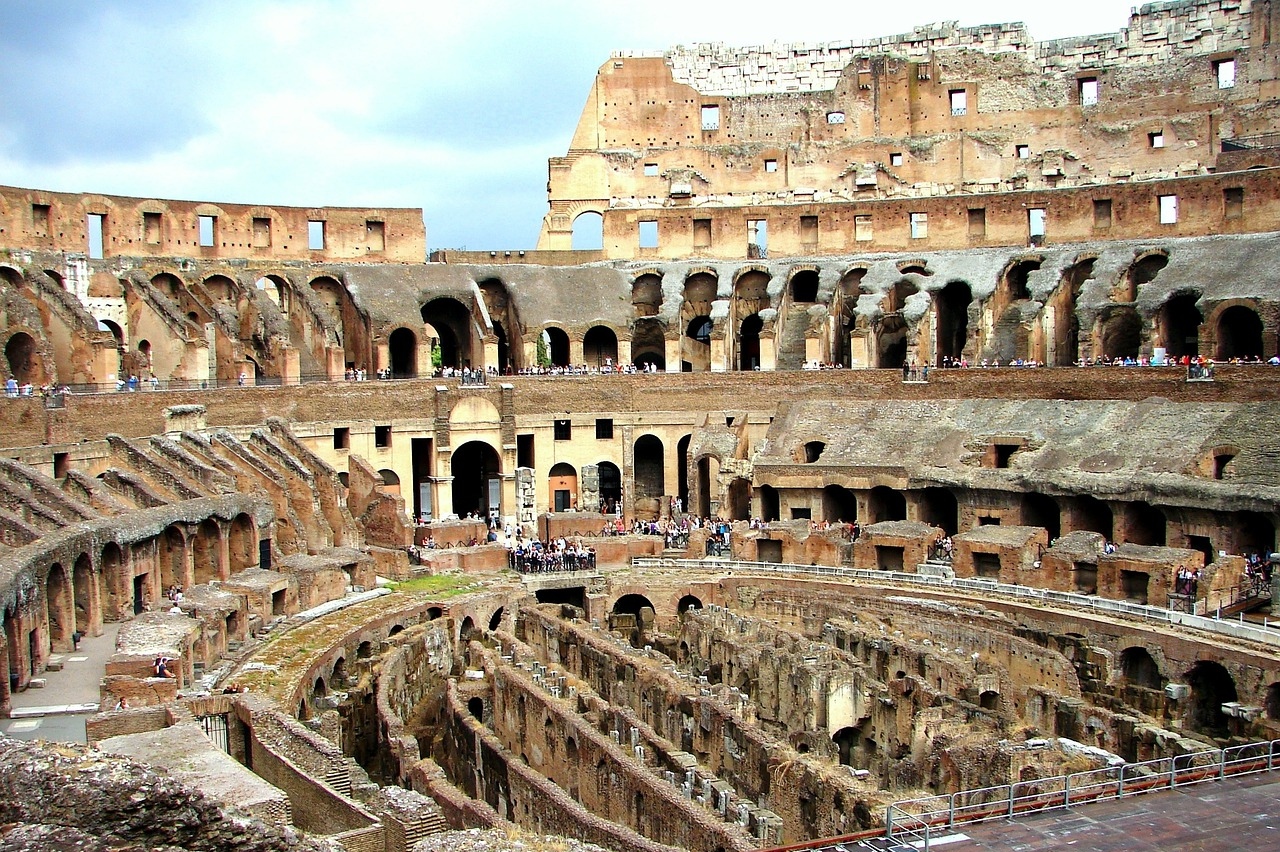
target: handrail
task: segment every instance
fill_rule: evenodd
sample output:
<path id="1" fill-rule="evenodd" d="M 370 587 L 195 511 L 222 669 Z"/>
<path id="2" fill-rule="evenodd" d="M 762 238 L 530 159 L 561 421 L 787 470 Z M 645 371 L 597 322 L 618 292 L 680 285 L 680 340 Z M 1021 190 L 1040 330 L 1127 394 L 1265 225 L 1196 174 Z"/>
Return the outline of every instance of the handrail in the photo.
<path id="1" fill-rule="evenodd" d="M 940 589 L 952 589 L 1013 598 L 1019 601 L 1059 604 L 1087 610 L 1093 613 L 1123 616 L 1167 625 L 1187 627 L 1236 638 L 1280 647 L 1280 631 L 1272 627 L 1185 613 L 1139 604 L 1066 592 L 1002 583 L 992 580 L 973 578 L 958 578 L 835 566 L 750 562 L 739 560 L 674 559 L 661 557 L 632 557 L 631 565 L 642 568 L 684 567 L 707 571 L 755 573 L 802 574 L 851 580 L 865 580 L 881 584 Z"/>

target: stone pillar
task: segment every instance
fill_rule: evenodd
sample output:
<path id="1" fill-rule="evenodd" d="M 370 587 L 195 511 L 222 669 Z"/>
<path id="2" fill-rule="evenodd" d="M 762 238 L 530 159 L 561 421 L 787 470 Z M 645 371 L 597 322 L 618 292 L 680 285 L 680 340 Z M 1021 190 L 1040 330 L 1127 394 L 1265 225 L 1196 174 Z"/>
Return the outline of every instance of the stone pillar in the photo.
<path id="1" fill-rule="evenodd" d="M 727 372 L 729 368 L 728 357 L 728 347 L 723 328 L 713 332 L 710 344 L 710 372 Z"/>
<path id="2" fill-rule="evenodd" d="M 281 369 L 281 384 L 286 385 L 295 385 L 300 383 L 300 352 L 296 349 L 291 348 L 284 350 L 280 365 Z"/>
<path id="3" fill-rule="evenodd" d="M 760 351 L 760 371 L 772 371 L 777 369 L 777 339 L 775 331 L 761 332 L 759 339 Z"/>
<path id="4" fill-rule="evenodd" d="M 585 360 L 584 349 L 584 334 L 580 332 L 573 332 L 569 337 L 569 360 L 571 365 L 578 365 L 583 364 Z"/>
<path id="5" fill-rule="evenodd" d="M 620 367 L 632 363 L 632 342 L 630 338 L 620 338 L 618 341 L 618 348 L 616 366 Z"/>
<path id="6" fill-rule="evenodd" d="M 490 366 L 498 366 L 498 341 L 496 335 L 489 334 L 485 336 L 483 340 L 483 363 L 477 366 L 484 369 Z"/>
<path id="7" fill-rule="evenodd" d="M 665 345 L 666 372 L 671 373 L 677 373 L 681 372 L 681 338 L 678 336 L 674 338 L 666 337 Z"/>

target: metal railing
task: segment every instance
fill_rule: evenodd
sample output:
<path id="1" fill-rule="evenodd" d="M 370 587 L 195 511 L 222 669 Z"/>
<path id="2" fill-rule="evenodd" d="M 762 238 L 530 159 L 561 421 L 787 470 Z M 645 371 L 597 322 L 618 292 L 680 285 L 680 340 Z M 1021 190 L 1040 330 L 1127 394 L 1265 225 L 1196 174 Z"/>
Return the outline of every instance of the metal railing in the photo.
<path id="1" fill-rule="evenodd" d="M 1272 740 L 1080 772 L 1066 775 L 895 802 L 886 808 L 886 838 L 910 837 L 915 848 L 929 850 L 932 831 L 941 828 L 949 830 L 960 824 L 974 823 L 1066 808 L 1087 803 L 1105 801 L 1244 775 L 1272 771 L 1280 761 L 1280 740 Z"/>
<path id="2" fill-rule="evenodd" d="M 831 566 L 720 560 L 674 559 L 655 557 L 633 557 L 631 565 L 642 568 L 685 567 L 708 571 L 752 573 L 801 574 L 852 581 L 857 580 L 908 587 L 967 591 L 1010 598 L 1020 602 L 1058 604 L 1098 614 L 1122 616 L 1155 623 L 1193 628 L 1226 636 L 1280 647 L 1280 629 L 1268 624 L 1263 625 L 1184 613 L 1152 606 L 1074 593 L 1009 584 L 979 578 L 958 578 L 901 572 Z"/>

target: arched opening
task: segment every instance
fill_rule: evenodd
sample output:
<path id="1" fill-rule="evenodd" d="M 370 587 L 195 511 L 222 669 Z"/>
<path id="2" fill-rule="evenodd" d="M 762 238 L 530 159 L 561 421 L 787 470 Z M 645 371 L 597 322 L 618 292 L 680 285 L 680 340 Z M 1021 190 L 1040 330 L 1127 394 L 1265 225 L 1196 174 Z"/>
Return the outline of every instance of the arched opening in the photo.
<path id="1" fill-rule="evenodd" d="M 499 607 L 492 615 L 488 623 L 488 628 L 490 632 L 498 630 L 501 624 L 504 613 L 504 607 Z"/>
<path id="2" fill-rule="evenodd" d="M 369 659 L 372 655 L 373 647 L 371 641 L 365 640 L 360 643 L 357 649 L 357 659 Z"/>
<path id="3" fill-rule="evenodd" d="M 218 578 L 218 557 L 221 539 L 220 530 L 216 521 L 208 518 L 201 522 L 192 540 L 194 581 L 197 585 L 207 583 Z"/>
<path id="4" fill-rule="evenodd" d="M 378 473 L 382 481 L 380 488 L 384 493 L 397 495 L 401 493 L 401 482 L 399 477 L 394 470 L 387 468 L 379 469 Z"/>
<path id="5" fill-rule="evenodd" d="M 664 456 L 665 450 L 661 440 L 655 435 L 643 435 L 635 441 L 633 449 L 633 468 L 636 500 L 659 499 L 665 495 L 665 467 Z"/>
<path id="6" fill-rule="evenodd" d="M 561 462 L 552 466 L 548 474 L 548 504 L 554 512 L 563 512 L 577 509 L 578 493 L 578 484 L 576 471 L 573 466 L 567 463 Z"/>
<path id="7" fill-rule="evenodd" d="M 347 677 L 346 666 L 344 657 L 339 657 L 334 663 L 331 674 L 331 684 L 339 687 L 347 685 Z"/>
<path id="8" fill-rule="evenodd" d="M 749 480 L 741 477 L 736 477 L 729 483 L 728 494 L 728 516 L 730 520 L 750 520 L 752 487 Z"/>
<path id="9" fill-rule="evenodd" d="M 119 599 L 117 590 L 123 589 L 128 585 L 127 580 L 123 575 L 123 552 L 116 542 L 108 542 L 103 546 L 99 562 L 99 571 L 101 579 L 101 586 L 108 596 L 106 612 L 109 613 L 108 620 L 117 619 L 123 614 L 126 602 Z M 142 600 L 130 600 L 129 603 L 134 612 L 141 611 Z"/>
<path id="10" fill-rule="evenodd" d="M 970 287 L 965 281 L 950 281 L 937 296 L 935 302 L 936 318 L 935 322 L 937 333 L 935 359 L 940 363 L 945 356 L 957 360 L 962 359 L 968 336 L 968 310 L 972 300 L 972 292 Z"/>
<path id="11" fill-rule="evenodd" d="M 839 729 L 831 737 L 836 747 L 839 763 L 859 769 L 867 769 L 876 757 L 878 746 L 874 738 L 875 726 L 870 718 L 862 718 L 856 725 Z"/>
<path id="12" fill-rule="evenodd" d="M 1238 551 L 1243 554 L 1257 554 L 1265 559 L 1269 554 L 1276 551 L 1276 528 L 1270 516 L 1256 511 L 1245 510 L 1238 513 L 1235 519 Z"/>
<path id="13" fill-rule="evenodd" d="M 822 516 L 825 521 L 835 523 L 853 523 L 857 521 L 857 502 L 856 495 L 847 488 L 837 485 L 829 485 L 823 488 L 822 497 Z"/>
<path id="14" fill-rule="evenodd" d="M 654 606 L 645 596 L 637 594 L 627 594 L 618 599 L 611 610 L 610 629 L 628 632 L 632 647 L 643 647 L 646 627 L 654 623 Z"/>
<path id="15" fill-rule="evenodd" d="M 48 639 L 50 648 L 55 651 L 71 650 L 71 635 L 75 628 L 74 615 L 74 603 L 70 581 L 63 566 L 59 563 L 54 563 L 49 569 L 46 580 L 46 604 L 49 633 Z"/>
<path id="16" fill-rule="evenodd" d="M 1098 327 L 1099 352 L 1107 359 L 1137 359 L 1140 350 L 1142 335 L 1142 320 L 1136 309 L 1127 305 L 1110 305 L 1099 314 Z"/>
<path id="17" fill-rule="evenodd" d="M 1155 690 L 1162 690 L 1164 683 L 1158 665 L 1146 648 L 1138 646 L 1132 646 L 1123 650 L 1120 657 L 1120 669 L 1125 682 L 1130 685 Z"/>
<path id="18" fill-rule="evenodd" d="M 468 711 L 472 717 L 479 721 L 483 722 L 484 718 L 484 702 L 482 698 L 478 697 L 471 697 L 467 703 Z"/>
<path id="19" fill-rule="evenodd" d="M 713 488 L 718 489 L 720 465 L 719 460 L 711 456 L 705 456 L 697 460 L 697 492 L 698 504 L 695 508 L 698 514 L 704 517 L 709 517 L 713 514 L 712 509 L 714 503 L 718 508 L 719 498 L 718 492 L 713 500 Z"/>
<path id="20" fill-rule="evenodd" d="M 316 699 L 322 698 L 327 695 L 328 689 L 323 677 L 318 675 L 313 684 L 312 694 L 313 700 Z"/>
<path id="21" fill-rule="evenodd" d="M 483 518 L 501 514 L 501 460 L 496 450 L 488 444 L 480 441 L 470 441 L 462 445 L 451 454 L 450 473 L 453 477 L 453 502 L 452 511 L 461 518 L 471 514 Z"/>
<path id="22" fill-rule="evenodd" d="M 185 553 L 186 541 L 182 531 L 173 525 L 167 527 L 159 539 L 160 560 L 159 560 L 161 587 L 166 590 L 173 585 L 186 585 L 186 557 Z"/>
<path id="23" fill-rule="evenodd" d="M 232 279 L 224 275 L 213 275 L 203 281 L 202 286 L 212 299 L 222 302 L 231 302 L 235 300 L 236 284 Z"/>
<path id="24" fill-rule="evenodd" d="M 816 463 L 820 458 L 826 447 L 825 442 L 819 441 L 809 441 L 802 446 L 797 460 L 807 463 Z"/>
<path id="25" fill-rule="evenodd" d="M 501 322 L 495 319 L 492 323 L 494 335 L 497 342 L 497 360 L 496 369 L 503 375 L 513 374 L 518 367 L 512 357 L 512 352 L 507 334 Z"/>
<path id="26" fill-rule="evenodd" d="M 1266 704 L 1265 706 L 1267 718 L 1271 720 L 1280 720 L 1280 681 L 1269 685 L 1266 695 Z"/>
<path id="27" fill-rule="evenodd" d="M 760 333 L 763 327 L 763 321 L 758 314 L 753 314 L 744 320 L 740 328 L 739 349 L 739 369 L 745 371 L 758 369 L 761 364 L 760 358 L 761 352 Z"/>
<path id="28" fill-rule="evenodd" d="M 1144 501 L 1138 501 L 1128 505 L 1129 514 L 1127 528 L 1128 534 L 1126 540 L 1134 544 L 1150 546 L 1165 546 L 1166 542 L 1167 519 L 1163 511 Z"/>
<path id="29" fill-rule="evenodd" d="M 1228 671 L 1218 662 L 1203 660 L 1196 663 L 1184 677 L 1190 691 L 1185 722 L 1190 729 L 1218 737 L 1226 737 L 1229 733 L 1228 719 L 1221 709 L 1221 704 L 1238 701 L 1238 694 L 1233 680 Z"/>
<path id="30" fill-rule="evenodd" d="M 77 558 L 74 565 L 72 580 L 74 603 L 74 629 L 85 635 L 89 634 L 101 620 L 96 579 L 93 573 L 89 555 L 81 553 Z"/>
<path id="31" fill-rule="evenodd" d="M 1113 539 L 1113 514 L 1111 508 L 1105 503 L 1090 495 L 1081 495 L 1075 498 L 1076 504 L 1076 520 L 1075 529 L 1091 531 L 1101 534 L 1109 541 Z"/>
<path id="32" fill-rule="evenodd" d="M 603 250 L 603 217 L 599 212 L 591 211 L 584 211 L 574 218 L 572 227 L 571 246 L 572 250 Z"/>
<path id="33" fill-rule="evenodd" d="M 443 617 L 443 608 L 436 606 L 427 608 L 427 615 L 428 621 L 433 621 Z"/>
<path id="34" fill-rule="evenodd" d="M 1137 291 L 1139 287 L 1154 280 L 1162 269 L 1168 265 L 1169 259 L 1163 252 L 1153 252 L 1138 258 L 1130 267 L 1126 276 L 1126 290 L 1122 293 L 1117 293 L 1117 301 L 1134 302 L 1137 297 Z"/>
<path id="35" fill-rule="evenodd" d="M 819 280 L 818 271 L 805 269 L 796 272 L 792 277 L 790 284 L 792 303 L 814 303 L 818 302 Z"/>
<path id="36" fill-rule="evenodd" d="M 1010 265 L 1005 274 L 1003 284 L 1003 288 L 1006 304 L 1022 300 L 1030 300 L 1031 296 L 1029 292 L 1028 283 L 1030 273 L 1040 269 L 1043 261 L 1039 258 L 1031 258 L 1017 261 Z"/>
<path id="37" fill-rule="evenodd" d="M 438 343 L 441 366 L 458 369 L 471 366 L 472 338 L 471 332 L 472 320 L 470 310 L 457 299 L 442 296 L 421 306 L 420 315 L 424 324 L 430 326 Z"/>
<path id="38" fill-rule="evenodd" d="M 258 565 L 259 550 L 256 524 L 251 517 L 244 513 L 240 513 L 232 521 L 229 532 L 230 573 L 236 573 Z"/>
<path id="39" fill-rule="evenodd" d="M 682 372 L 704 372 L 710 369 L 710 353 L 713 324 L 709 316 L 702 315 L 692 318 L 686 327 L 682 349 Z"/>
<path id="40" fill-rule="evenodd" d="M 633 364 L 640 369 L 650 368 L 656 371 L 664 371 L 666 367 L 665 340 L 661 323 L 655 319 L 645 319 L 634 322 L 632 334 Z"/>
<path id="41" fill-rule="evenodd" d="M 617 465 L 607 461 L 598 463 L 597 469 L 600 500 L 604 511 L 610 513 L 615 512 L 622 498 L 622 481 L 621 472 Z"/>
<path id="42" fill-rule="evenodd" d="M 681 614 L 691 609 L 699 610 L 703 608 L 703 603 L 699 598 L 693 595 L 683 595 L 678 602 L 677 611 Z"/>
<path id="43" fill-rule="evenodd" d="M 412 378 L 417 376 L 417 336 L 410 329 L 401 327 L 393 330 L 388 339 L 388 344 L 391 374 L 393 378 Z"/>
<path id="44" fill-rule="evenodd" d="M 618 342 L 616 333 L 610 328 L 598 325 L 589 329 L 583 338 L 584 360 L 588 365 L 599 367 L 607 365 L 617 365 L 618 351 Z"/>
<path id="45" fill-rule="evenodd" d="M 39 385 L 44 384 L 44 375 L 42 359 L 40 358 L 34 338 L 26 332 L 18 332 L 11 336 L 6 345 L 5 352 L 10 374 L 20 385 L 28 383 Z"/>
<path id="46" fill-rule="evenodd" d="M 1093 275 L 1097 257 L 1084 256 L 1065 270 L 1058 288 L 1051 300 L 1054 304 L 1056 317 L 1055 332 L 1055 345 L 1053 363 L 1059 366 L 1069 366 L 1078 362 L 1080 355 L 1080 321 L 1078 311 L 1079 299 L 1086 283 Z"/>
<path id="47" fill-rule="evenodd" d="M 388 632 L 388 638 L 393 637 L 397 635 L 405 630 L 404 624 L 397 624 L 392 626 Z"/>
<path id="48" fill-rule="evenodd" d="M 906 520 L 906 505 L 905 496 L 900 492 L 886 486 L 875 486 L 869 493 L 868 502 L 871 523 Z"/>
<path id="49" fill-rule="evenodd" d="M 988 690 L 982 692 L 979 697 L 979 705 L 983 710 L 994 711 L 999 710 L 1000 696 L 998 692 Z"/>
<path id="50" fill-rule="evenodd" d="M 780 501 L 778 492 L 773 486 L 763 485 L 759 488 L 761 508 L 761 519 L 767 522 L 780 520 Z"/>
<path id="51" fill-rule="evenodd" d="M 460 642 L 464 645 L 476 637 L 476 626 L 472 616 L 466 616 L 462 622 L 459 629 L 459 636 Z"/>
<path id="52" fill-rule="evenodd" d="M 648 273 L 640 276 L 632 283 L 632 301 L 634 314 L 637 318 L 655 316 L 659 313 L 663 297 L 661 278 L 658 274 Z"/>
<path id="53" fill-rule="evenodd" d="M 1040 493 L 1031 492 L 1023 494 L 1021 499 L 1022 511 L 1022 524 L 1029 526 L 1036 526 L 1044 528 L 1047 532 L 1050 540 L 1058 538 L 1061 533 L 1061 512 L 1057 502 L 1054 498 Z"/>
<path id="54" fill-rule="evenodd" d="M 1216 331 L 1217 345 L 1217 359 L 1222 360 L 1257 358 L 1264 358 L 1262 336 L 1263 327 L 1261 319 L 1255 310 L 1241 305 L 1234 305 L 1222 311 L 1218 318 Z"/>
<path id="55" fill-rule="evenodd" d="M 920 508 L 921 520 L 933 527 L 940 528 L 948 535 L 956 535 L 958 531 L 958 502 L 956 496 L 950 489 L 942 487 L 927 487 L 920 492 Z"/>
<path id="56" fill-rule="evenodd" d="M 551 326 L 544 329 L 542 336 L 548 360 L 552 366 L 561 367 L 568 367 L 570 363 L 570 352 L 569 339 L 567 333 L 558 327 Z"/>
<path id="57" fill-rule="evenodd" d="M 677 441 L 677 494 L 682 506 L 689 510 L 693 510 L 689 503 L 689 485 L 688 478 L 689 448 L 691 440 L 691 435 L 684 435 Z"/>
<path id="58" fill-rule="evenodd" d="M 1160 308 L 1157 320 L 1161 330 L 1161 341 L 1169 358 L 1196 357 L 1199 353 L 1199 336 L 1204 317 L 1196 304 L 1199 297 L 1197 293 L 1181 293 L 1171 298 Z"/>

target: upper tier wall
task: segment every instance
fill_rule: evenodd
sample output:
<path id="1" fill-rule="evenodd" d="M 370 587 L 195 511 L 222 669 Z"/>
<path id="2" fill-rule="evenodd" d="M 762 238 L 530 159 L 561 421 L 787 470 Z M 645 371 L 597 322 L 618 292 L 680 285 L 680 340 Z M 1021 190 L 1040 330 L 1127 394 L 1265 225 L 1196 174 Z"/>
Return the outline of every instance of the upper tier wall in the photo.
<path id="1" fill-rule="evenodd" d="M 94 194 L 62 193 L 0 185 L 0 250 L 36 250 L 81 253 L 88 257 L 130 256 L 135 257 L 240 258 L 335 262 L 422 263 L 426 254 L 426 237 L 421 208 L 304 208 L 150 199 Z"/>

